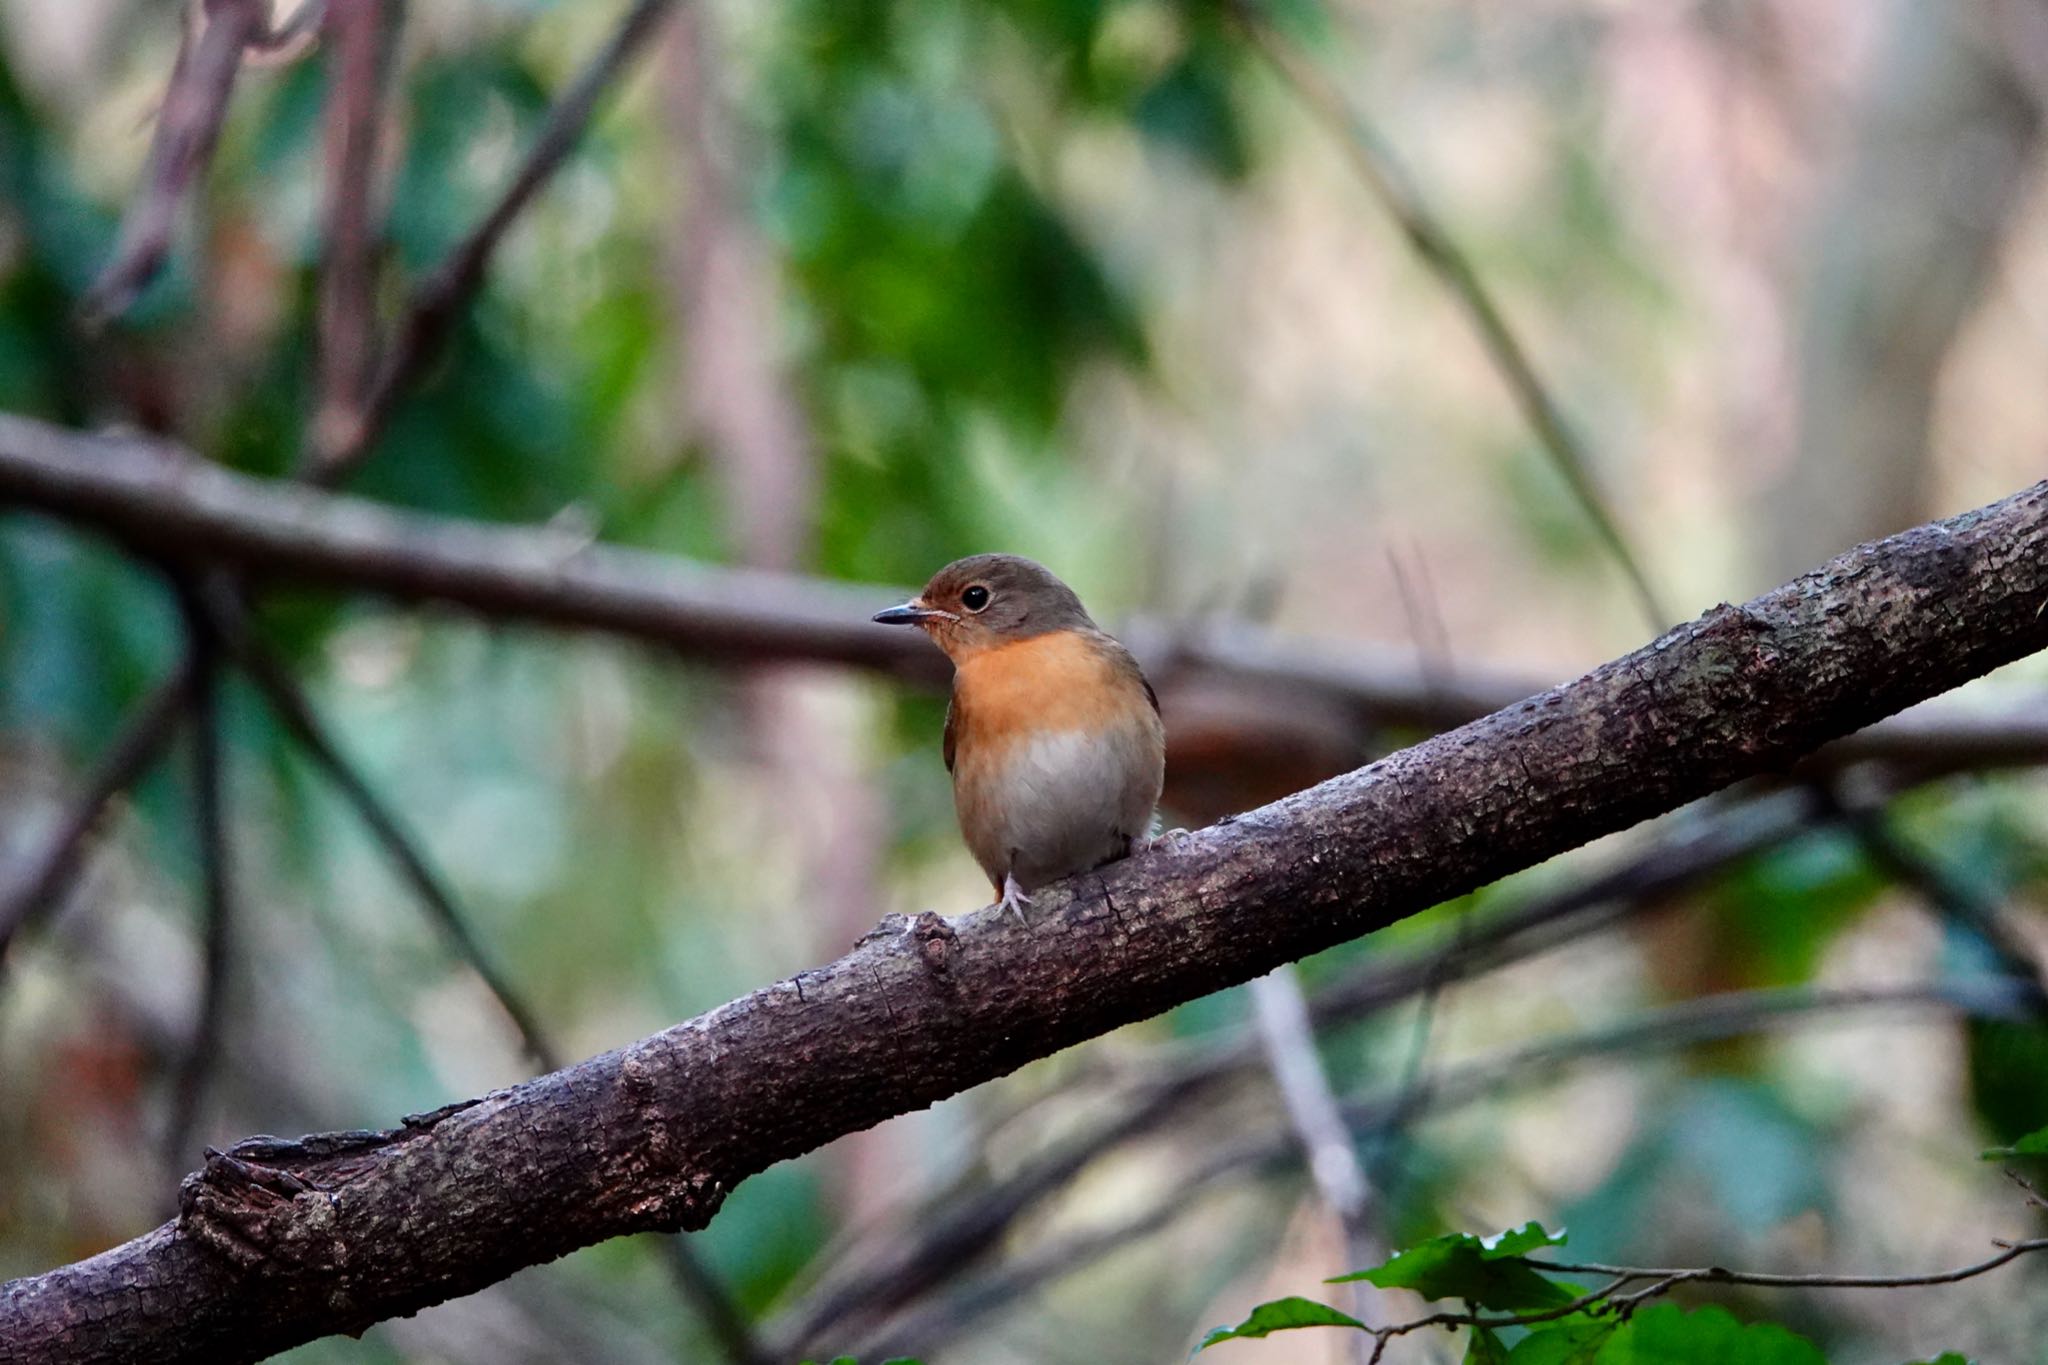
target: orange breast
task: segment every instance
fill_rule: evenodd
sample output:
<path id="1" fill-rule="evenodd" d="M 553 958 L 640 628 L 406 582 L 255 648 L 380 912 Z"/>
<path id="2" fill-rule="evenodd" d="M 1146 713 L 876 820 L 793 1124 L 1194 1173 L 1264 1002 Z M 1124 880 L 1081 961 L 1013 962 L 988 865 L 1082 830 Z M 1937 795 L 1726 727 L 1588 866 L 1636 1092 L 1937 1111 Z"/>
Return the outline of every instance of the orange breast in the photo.
<path id="1" fill-rule="evenodd" d="M 1135 708 L 1150 708 L 1136 675 L 1127 673 L 1090 638 L 1075 632 L 1055 632 L 981 651 L 959 664 L 954 687 L 955 725 L 960 759 L 965 762 L 971 748 L 977 761 L 997 760 L 1004 749 L 1035 732 L 1044 730 L 1099 732 L 1128 719 Z"/>

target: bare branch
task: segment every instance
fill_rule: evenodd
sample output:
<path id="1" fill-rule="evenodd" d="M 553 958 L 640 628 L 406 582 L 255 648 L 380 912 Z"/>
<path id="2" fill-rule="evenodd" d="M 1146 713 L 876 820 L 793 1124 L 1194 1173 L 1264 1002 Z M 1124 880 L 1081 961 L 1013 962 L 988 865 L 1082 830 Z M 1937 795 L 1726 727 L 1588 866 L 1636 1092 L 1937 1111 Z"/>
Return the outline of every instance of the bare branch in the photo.
<path id="1" fill-rule="evenodd" d="M 729 1289 L 682 1234 L 655 1234 L 654 1243 L 656 1253 L 680 1292 L 694 1306 L 725 1357 L 735 1365 L 778 1365 L 758 1343 L 748 1318 L 731 1297 Z"/>
<path id="2" fill-rule="evenodd" d="M 300 748 L 314 761 L 354 810 L 449 944 L 485 984 L 506 1014 L 527 1053 L 544 1071 L 558 1069 L 565 1061 L 524 998 L 493 965 L 446 884 L 432 868 L 402 820 L 334 744 L 303 691 L 280 661 L 252 635 L 230 593 L 210 592 L 204 608 L 235 664 L 253 683 Z"/>
<path id="3" fill-rule="evenodd" d="M 0 415 L 0 504 L 33 507 L 103 530 L 167 559 L 230 567 L 252 578 L 319 582 L 404 600 L 448 603 L 490 616 L 610 632 L 721 661 L 803 660 L 866 667 L 938 688 L 945 681 L 945 662 L 922 642 L 873 628 L 867 620 L 877 601 L 901 600 L 903 588 L 855 585 L 755 570 L 713 568 L 643 551 L 592 544 L 543 529 L 504 527 L 423 515 L 236 475 L 175 447 L 132 437 L 75 433 L 20 417 Z M 1301 640 L 1229 624 L 1178 630 L 1138 621 L 1120 632 L 1169 694 L 1175 678 L 1188 672 L 1287 695 L 1319 694 L 1387 725 L 1436 729 L 1464 723 L 1541 690 L 1534 681 L 1464 665 L 1455 680 L 1432 680 L 1412 656 Z M 1920 774 L 2048 760 L 2048 706 L 2037 700 L 1999 712 L 1947 705 L 1889 720 L 1826 751 L 1826 763 L 1879 759 L 1911 765 Z"/>
<path id="4" fill-rule="evenodd" d="M 1250 983 L 1258 1038 L 1290 1124 L 1317 1189 L 1342 1226 L 1351 1257 L 1361 1262 L 1376 1258 L 1378 1245 L 1365 1223 L 1372 1192 L 1356 1149 L 1353 1133 L 1345 1123 L 1318 1054 L 1308 1007 L 1292 963 Z"/>
<path id="5" fill-rule="evenodd" d="M 113 255 L 84 297 L 81 308 L 88 325 L 100 325 L 124 313 L 159 270 L 167 256 L 179 209 L 210 163 L 245 51 L 268 33 L 266 0 L 208 0 L 194 10 L 204 13 L 204 26 L 195 39 L 188 34 L 171 73 L 146 163 L 143 188 L 128 209 Z"/>
<path id="6" fill-rule="evenodd" d="M 1768 768 L 1872 720 L 2048 645 L 2048 481 L 1996 504 L 1862 547 L 1740 608 L 1723 607 L 1567 685 L 1272 805 L 1039 892 L 1035 925 L 1023 929 L 993 906 L 958 919 L 889 917 L 845 957 L 615 1052 L 382 1132 L 244 1141 L 185 1181 L 179 1220 L 91 1260 L 0 1288 L 0 1348 L 56 1365 L 89 1360 L 240 1361 L 440 1302 L 577 1247 L 629 1232 L 703 1227 L 740 1180 L 843 1134 L 921 1107 L 1111 1029 L 1343 941 Z"/>
<path id="7" fill-rule="evenodd" d="M 302 473 L 309 482 L 329 486 L 339 483 L 366 457 L 382 433 L 399 398 L 438 353 L 454 323 L 481 286 L 486 267 L 506 232 L 573 151 L 601 97 L 657 30 L 676 0 L 637 0 L 602 49 L 550 109 L 534 143 L 509 184 L 482 219 L 415 289 L 354 423 L 316 430 L 311 465 Z"/>
<path id="8" fill-rule="evenodd" d="M 1256 1028 L 1266 1062 L 1316 1191 L 1334 1218 L 1350 1264 L 1371 1264 L 1384 1257 L 1384 1247 L 1372 1224 L 1373 1189 L 1316 1048 L 1315 1035 L 1298 976 L 1292 964 L 1286 964 L 1249 984 Z M 1354 1315 L 1364 1317 L 1375 1292 L 1370 1285 L 1352 1284 L 1346 1289 Z M 1361 1349 L 1355 1355 L 1362 1365 L 1367 1358 Z"/>
<path id="9" fill-rule="evenodd" d="M 319 284 L 316 395 L 312 429 L 316 448 L 334 443 L 328 432 L 344 433 L 358 426 L 375 362 L 375 295 L 373 211 L 382 89 L 383 0 L 328 0 L 325 22 L 332 56 L 325 145 L 326 179 L 326 226 Z"/>
<path id="10" fill-rule="evenodd" d="M 1538 441 L 1628 581 L 1651 630 L 1661 630 L 1672 618 L 1660 603 L 1638 556 L 1601 494 L 1588 457 L 1519 338 L 1464 251 L 1401 168 L 1379 132 L 1312 60 L 1257 13 L 1256 0 L 1235 0 L 1230 9 L 1260 55 L 1340 141 L 1355 171 L 1403 232 L 1424 267 L 1440 281 L 1467 314 L 1491 360 L 1511 392 Z"/>
<path id="11" fill-rule="evenodd" d="M 203 948 L 200 998 L 194 1028 L 175 1079 L 163 1146 L 166 1165 L 175 1174 L 190 1158 L 187 1148 L 208 1079 L 222 1051 L 230 961 L 235 925 L 230 843 L 226 825 L 217 640 L 187 590 L 181 585 L 193 666 L 191 705 L 193 744 L 192 810 L 203 885 Z"/>
<path id="12" fill-rule="evenodd" d="M 83 863 L 85 848 L 113 802 L 158 759 L 192 693 L 196 669 L 189 656 L 146 696 L 106 748 L 52 834 L 25 866 L 8 876 L 6 896 L 0 899 L 0 963 L 16 935 L 52 914 Z"/>
<path id="13" fill-rule="evenodd" d="M 785 1355 L 836 1348 L 862 1324 L 921 1298 L 975 1267 L 1023 1216 L 1063 1189 L 1107 1151 L 1151 1133 L 1256 1065 L 1260 1050 L 1255 1038 L 1241 1037 L 1175 1061 L 1147 1063 L 1140 1083 L 1109 1096 L 1111 1119 L 988 1186 L 973 1190 L 963 1179 L 931 1193 L 895 1222 L 899 1234 L 855 1240 L 804 1299 L 784 1312 L 769 1336 L 792 1345 Z M 1753 802 L 1698 829 L 1680 829 L 1611 871 L 1460 930 L 1450 942 L 1365 963 L 1320 989 L 1308 1002 L 1313 1022 L 1319 1028 L 1355 1022 L 1427 990 L 1548 950 L 1615 923 L 1746 857 L 1794 836 L 1821 812 L 1804 792 L 1794 791 Z"/>

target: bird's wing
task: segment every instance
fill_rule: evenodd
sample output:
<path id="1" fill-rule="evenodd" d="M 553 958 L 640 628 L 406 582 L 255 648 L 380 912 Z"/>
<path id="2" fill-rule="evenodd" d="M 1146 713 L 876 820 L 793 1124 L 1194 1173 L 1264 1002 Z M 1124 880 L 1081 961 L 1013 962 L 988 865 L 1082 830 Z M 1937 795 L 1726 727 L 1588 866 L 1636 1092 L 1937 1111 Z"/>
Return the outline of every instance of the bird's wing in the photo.
<path id="1" fill-rule="evenodd" d="M 950 697 L 944 725 L 942 749 L 944 763 L 949 774 L 954 770 L 956 745 L 956 723 L 958 712 L 956 701 Z"/>

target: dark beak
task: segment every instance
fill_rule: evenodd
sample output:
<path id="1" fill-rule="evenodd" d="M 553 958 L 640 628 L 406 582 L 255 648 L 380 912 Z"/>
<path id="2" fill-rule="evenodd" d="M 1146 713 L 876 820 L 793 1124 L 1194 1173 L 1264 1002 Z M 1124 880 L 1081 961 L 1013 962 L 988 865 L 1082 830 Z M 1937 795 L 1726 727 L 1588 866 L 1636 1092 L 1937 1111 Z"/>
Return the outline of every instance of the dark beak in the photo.
<path id="1" fill-rule="evenodd" d="M 941 616 L 945 613 L 931 610 L 914 599 L 904 604 L 889 608 L 875 614 L 871 619 L 877 623 L 892 625 L 917 625 L 927 620 Z"/>

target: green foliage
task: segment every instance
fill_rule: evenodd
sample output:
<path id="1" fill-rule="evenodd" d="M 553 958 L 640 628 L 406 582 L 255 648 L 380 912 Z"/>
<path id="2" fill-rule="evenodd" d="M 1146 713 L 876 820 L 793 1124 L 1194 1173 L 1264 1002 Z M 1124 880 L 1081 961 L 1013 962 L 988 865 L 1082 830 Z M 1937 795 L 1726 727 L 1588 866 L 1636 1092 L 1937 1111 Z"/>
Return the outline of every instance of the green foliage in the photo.
<path id="1" fill-rule="evenodd" d="M 1597 1365 L 1826 1365 L 1823 1355 L 1811 1342 L 1775 1324 L 1742 1324 L 1718 1306 L 1687 1311 L 1674 1304 L 1659 1304 L 1637 1311 L 1602 1344 L 1595 1358 Z M 1522 1362 L 1518 1347 L 1516 1365 Z"/>
<path id="2" fill-rule="evenodd" d="M 1469 1330 L 1464 1365 L 1506 1365 L 1510 1357 L 1509 1349 L 1491 1328 L 1476 1327 Z"/>
<path id="3" fill-rule="evenodd" d="M 1867 860 L 1855 838 L 1844 831 L 1823 831 L 1804 836 L 1767 855 L 1752 860 L 1724 882 L 1713 899 L 1716 952 L 1724 956 L 1736 980 L 1750 985 L 1777 985 L 1809 980 L 1823 950 L 1871 904 L 1886 883 Z"/>
<path id="4" fill-rule="evenodd" d="M 1450 1299 L 1512 1315 L 1494 1322 L 1502 1328 L 1511 1323 L 1524 1333 L 1511 1349 L 1495 1326 L 1468 1327 L 1465 1365 L 1827 1365 L 1814 1343 L 1774 1324 L 1742 1324 L 1718 1306 L 1690 1310 L 1666 1302 L 1625 1312 L 1606 1311 L 1605 1305 L 1555 1315 L 1581 1296 L 1580 1291 L 1545 1277 L 1541 1263 L 1526 1260 L 1527 1253 L 1565 1241 L 1533 1222 L 1486 1240 L 1463 1234 L 1439 1237 L 1396 1254 L 1380 1267 L 1336 1278 L 1329 1283 L 1367 1280 L 1383 1288 L 1406 1288 L 1433 1300 Z M 1231 1339 L 1261 1337 L 1275 1331 L 1320 1325 L 1375 1330 L 1340 1310 L 1312 1300 L 1292 1297 L 1260 1305 L 1242 1324 L 1209 1332 L 1198 1350 Z"/>
<path id="5" fill-rule="evenodd" d="M 1408 1288 L 1431 1300 L 1458 1299 L 1491 1309 L 1516 1310 L 1548 1308 L 1569 1302 L 1578 1292 L 1544 1277 L 1523 1258 L 1533 1249 L 1564 1244 L 1565 1239 L 1533 1222 L 1485 1240 L 1465 1233 L 1441 1236 L 1398 1253 L 1382 1265 L 1331 1279 L 1330 1284 L 1364 1280 L 1382 1288 Z"/>
<path id="6" fill-rule="evenodd" d="M 2019 1135 L 2035 1133 L 2048 1124 L 2048 1086 L 2042 1083 L 2048 1075 L 2048 1025 L 2029 1019 L 1973 1018 L 1966 1023 L 1967 1067 L 1971 1099 L 1992 1137 L 2021 1140 Z"/>
<path id="7" fill-rule="evenodd" d="M 1981 1155 L 1983 1160 L 2000 1160 L 2017 1157 L 2048 1157 L 2048 1128 L 2041 1128 L 2024 1135 L 2009 1145 L 1993 1147 L 1985 1150 Z"/>
<path id="8" fill-rule="evenodd" d="M 1196 1350 L 1204 1350 L 1226 1340 L 1263 1338 L 1274 1332 L 1309 1327 L 1330 1326 L 1360 1328 L 1365 1324 L 1338 1309 L 1306 1298 L 1294 1296 L 1261 1304 L 1242 1322 L 1232 1327 L 1218 1327 L 1207 1333 Z"/>

